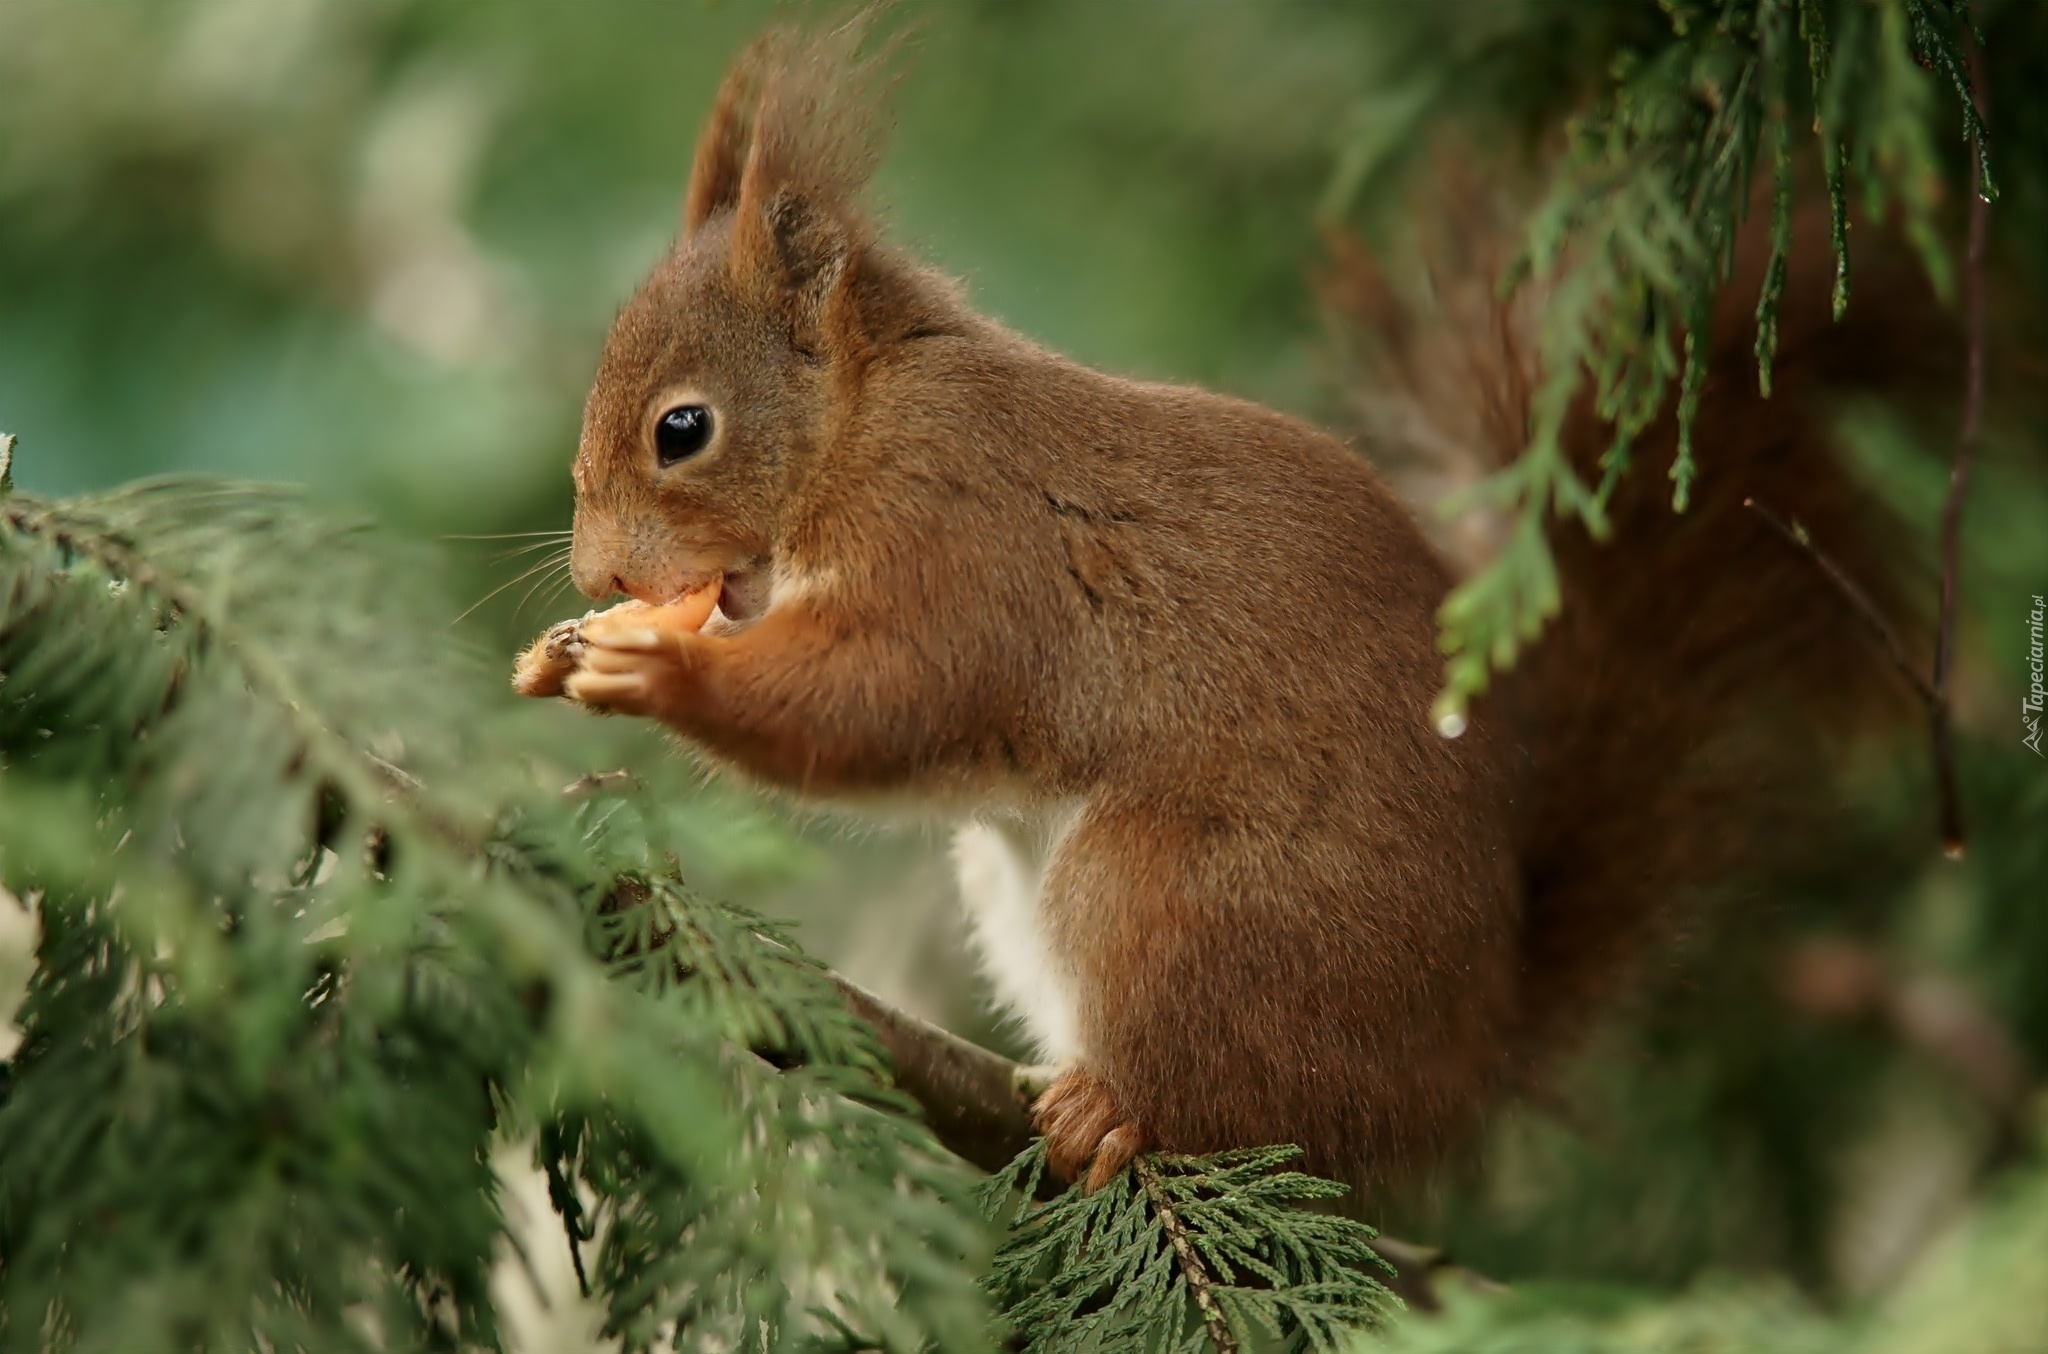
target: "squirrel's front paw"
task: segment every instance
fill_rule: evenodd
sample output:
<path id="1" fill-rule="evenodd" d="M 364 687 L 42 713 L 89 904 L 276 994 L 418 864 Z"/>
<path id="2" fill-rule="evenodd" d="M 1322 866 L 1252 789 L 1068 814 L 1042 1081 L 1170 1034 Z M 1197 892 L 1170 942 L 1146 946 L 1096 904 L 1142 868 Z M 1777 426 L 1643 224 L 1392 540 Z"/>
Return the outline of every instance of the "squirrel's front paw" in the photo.
<path id="1" fill-rule="evenodd" d="M 694 673 L 698 634 L 717 604 L 721 586 L 716 580 L 663 607 L 632 601 L 576 621 L 559 623 L 521 654 L 514 677 L 515 689 L 528 696 L 564 695 L 596 710 L 661 718 L 686 703 Z"/>
<path id="2" fill-rule="evenodd" d="M 719 590 L 715 583 L 664 607 L 616 607 L 581 624 L 582 647 L 577 670 L 566 678 L 562 691 L 571 698 L 596 710 L 661 719 L 687 705 L 697 669 L 699 634 L 717 602 Z"/>
<path id="3" fill-rule="evenodd" d="M 611 713 L 658 718 L 684 704 L 693 665 L 690 650 L 698 642 L 694 636 L 652 629 L 622 631 L 603 640 L 589 640 L 579 668 L 564 681 L 563 694 L 588 707 Z"/>
<path id="4" fill-rule="evenodd" d="M 1033 1123 L 1046 1142 L 1049 1166 L 1063 1179 L 1074 1180 L 1084 1167 L 1088 1168 L 1084 1188 L 1091 1194 L 1116 1176 L 1135 1157 L 1152 1146 L 1151 1135 L 1130 1116 L 1108 1085 L 1085 1068 L 1075 1067 L 1061 1074 L 1033 1105 Z"/>

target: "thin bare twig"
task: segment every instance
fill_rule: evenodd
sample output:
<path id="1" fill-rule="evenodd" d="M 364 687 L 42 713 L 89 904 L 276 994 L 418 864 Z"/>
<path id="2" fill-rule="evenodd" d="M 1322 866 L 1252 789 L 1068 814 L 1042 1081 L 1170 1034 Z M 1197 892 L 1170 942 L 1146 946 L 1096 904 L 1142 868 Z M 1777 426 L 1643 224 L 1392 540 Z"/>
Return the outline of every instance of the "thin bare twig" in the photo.
<path id="1" fill-rule="evenodd" d="M 1213 1291 L 1214 1281 L 1189 1238 L 1160 1181 L 1156 1170 L 1143 1154 L 1133 1160 L 1133 1167 L 1167 1235 L 1217 1354 L 1237 1354 L 1239 1347 L 1221 1311 Z"/>
<path id="2" fill-rule="evenodd" d="M 633 779 L 632 773 L 626 767 L 600 772 L 585 772 L 563 787 L 559 793 L 563 798 L 576 800 L 629 785 Z"/>
<path id="3" fill-rule="evenodd" d="M 1754 498 L 1746 498 L 1743 503 L 1793 548 L 1807 556 L 1885 649 L 1894 666 L 1920 700 L 1929 723 L 1937 786 L 1938 813 L 1945 854 L 1951 859 L 1959 859 L 1963 852 L 1958 791 L 1954 768 L 1953 743 L 1946 691 L 1920 669 L 1895 626 L 1850 574 L 1798 522 L 1790 522 Z M 1951 625 L 1944 600 L 1944 629 Z"/>
<path id="4" fill-rule="evenodd" d="M 1805 554 L 1835 587 L 1854 613 L 1886 650 L 1899 674 L 1905 679 L 1931 714 L 1940 700 L 1939 693 L 1915 661 L 1900 634 L 1880 608 L 1840 564 L 1817 543 L 1801 524 L 1787 521 L 1773 509 L 1753 498 L 1745 498 L 1743 505 L 1757 515 L 1793 548 Z"/>
<path id="5" fill-rule="evenodd" d="M 1990 186 L 1984 181 L 1982 147 L 1973 144 L 1969 239 L 1966 267 L 1966 385 L 1958 443 L 1941 520 L 1942 585 L 1933 681 L 1936 696 L 1933 731 L 1937 774 L 1942 793 L 1944 849 L 1951 858 L 1961 858 L 1964 847 L 1954 770 L 1950 693 L 1958 596 L 1961 518 L 1971 479 L 1980 432 L 1985 392 L 1986 302 L 1985 268 L 1988 245 Z M 1973 46 L 1970 59 L 1971 95 L 1980 128 L 1988 122 L 1987 97 L 1981 48 Z"/>

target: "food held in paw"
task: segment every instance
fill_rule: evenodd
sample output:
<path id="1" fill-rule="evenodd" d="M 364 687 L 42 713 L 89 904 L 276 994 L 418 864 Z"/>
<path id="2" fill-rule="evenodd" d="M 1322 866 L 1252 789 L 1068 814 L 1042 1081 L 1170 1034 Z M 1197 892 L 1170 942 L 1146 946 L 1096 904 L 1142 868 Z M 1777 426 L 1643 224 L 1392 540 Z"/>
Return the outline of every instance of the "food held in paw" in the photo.
<path id="1" fill-rule="evenodd" d="M 583 640 L 601 640 L 609 633 L 648 629 L 697 633 L 703 628 L 717 604 L 723 581 L 716 579 L 666 604 L 654 605 L 631 601 L 584 619 L 579 625 Z"/>
<path id="2" fill-rule="evenodd" d="M 532 697 L 562 696 L 568 679 L 581 667 L 591 639 L 632 630 L 700 631 L 716 606 L 722 583 L 716 579 L 662 606 L 632 599 L 602 612 L 590 612 L 581 618 L 557 623 L 542 634 L 518 657 L 512 685 L 519 694 Z"/>

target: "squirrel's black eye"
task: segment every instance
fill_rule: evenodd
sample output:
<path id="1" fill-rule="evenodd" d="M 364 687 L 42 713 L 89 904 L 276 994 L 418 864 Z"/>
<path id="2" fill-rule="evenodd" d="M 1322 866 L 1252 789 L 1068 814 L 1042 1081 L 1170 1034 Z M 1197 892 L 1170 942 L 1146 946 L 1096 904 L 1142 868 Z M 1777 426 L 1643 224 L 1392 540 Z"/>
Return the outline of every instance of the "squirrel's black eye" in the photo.
<path id="1" fill-rule="evenodd" d="M 675 407 L 662 415 L 655 431 L 655 441 L 660 465 L 667 467 L 701 452 L 710 440 L 713 424 L 711 411 L 705 406 L 692 404 Z"/>

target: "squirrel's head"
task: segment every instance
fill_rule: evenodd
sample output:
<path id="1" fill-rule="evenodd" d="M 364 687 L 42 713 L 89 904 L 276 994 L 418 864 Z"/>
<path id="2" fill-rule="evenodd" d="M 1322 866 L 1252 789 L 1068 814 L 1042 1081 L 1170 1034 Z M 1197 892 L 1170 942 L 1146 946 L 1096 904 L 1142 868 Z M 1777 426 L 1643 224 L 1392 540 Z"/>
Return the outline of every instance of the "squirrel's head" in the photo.
<path id="1" fill-rule="evenodd" d="M 573 474 L 578 490 L 571 569 L 580 591 L 597 599 L 619 591 L 659 603 L 721 575 L 748 578 L 769 561 L 786 505 L 808 477 L 856 395 L 868 364 L 899 336 L 922 327 L 920 288 L 906 285 L 908 272 L 876 245 L 853 200 L 874 166 L 875 60 L 855 60 L 863 23 L 808 43 L 776 31 L 750 48 L 727 75 L 699 144 L 687 193 L 682 236 L 613 323 L 588 400 Z"/>

